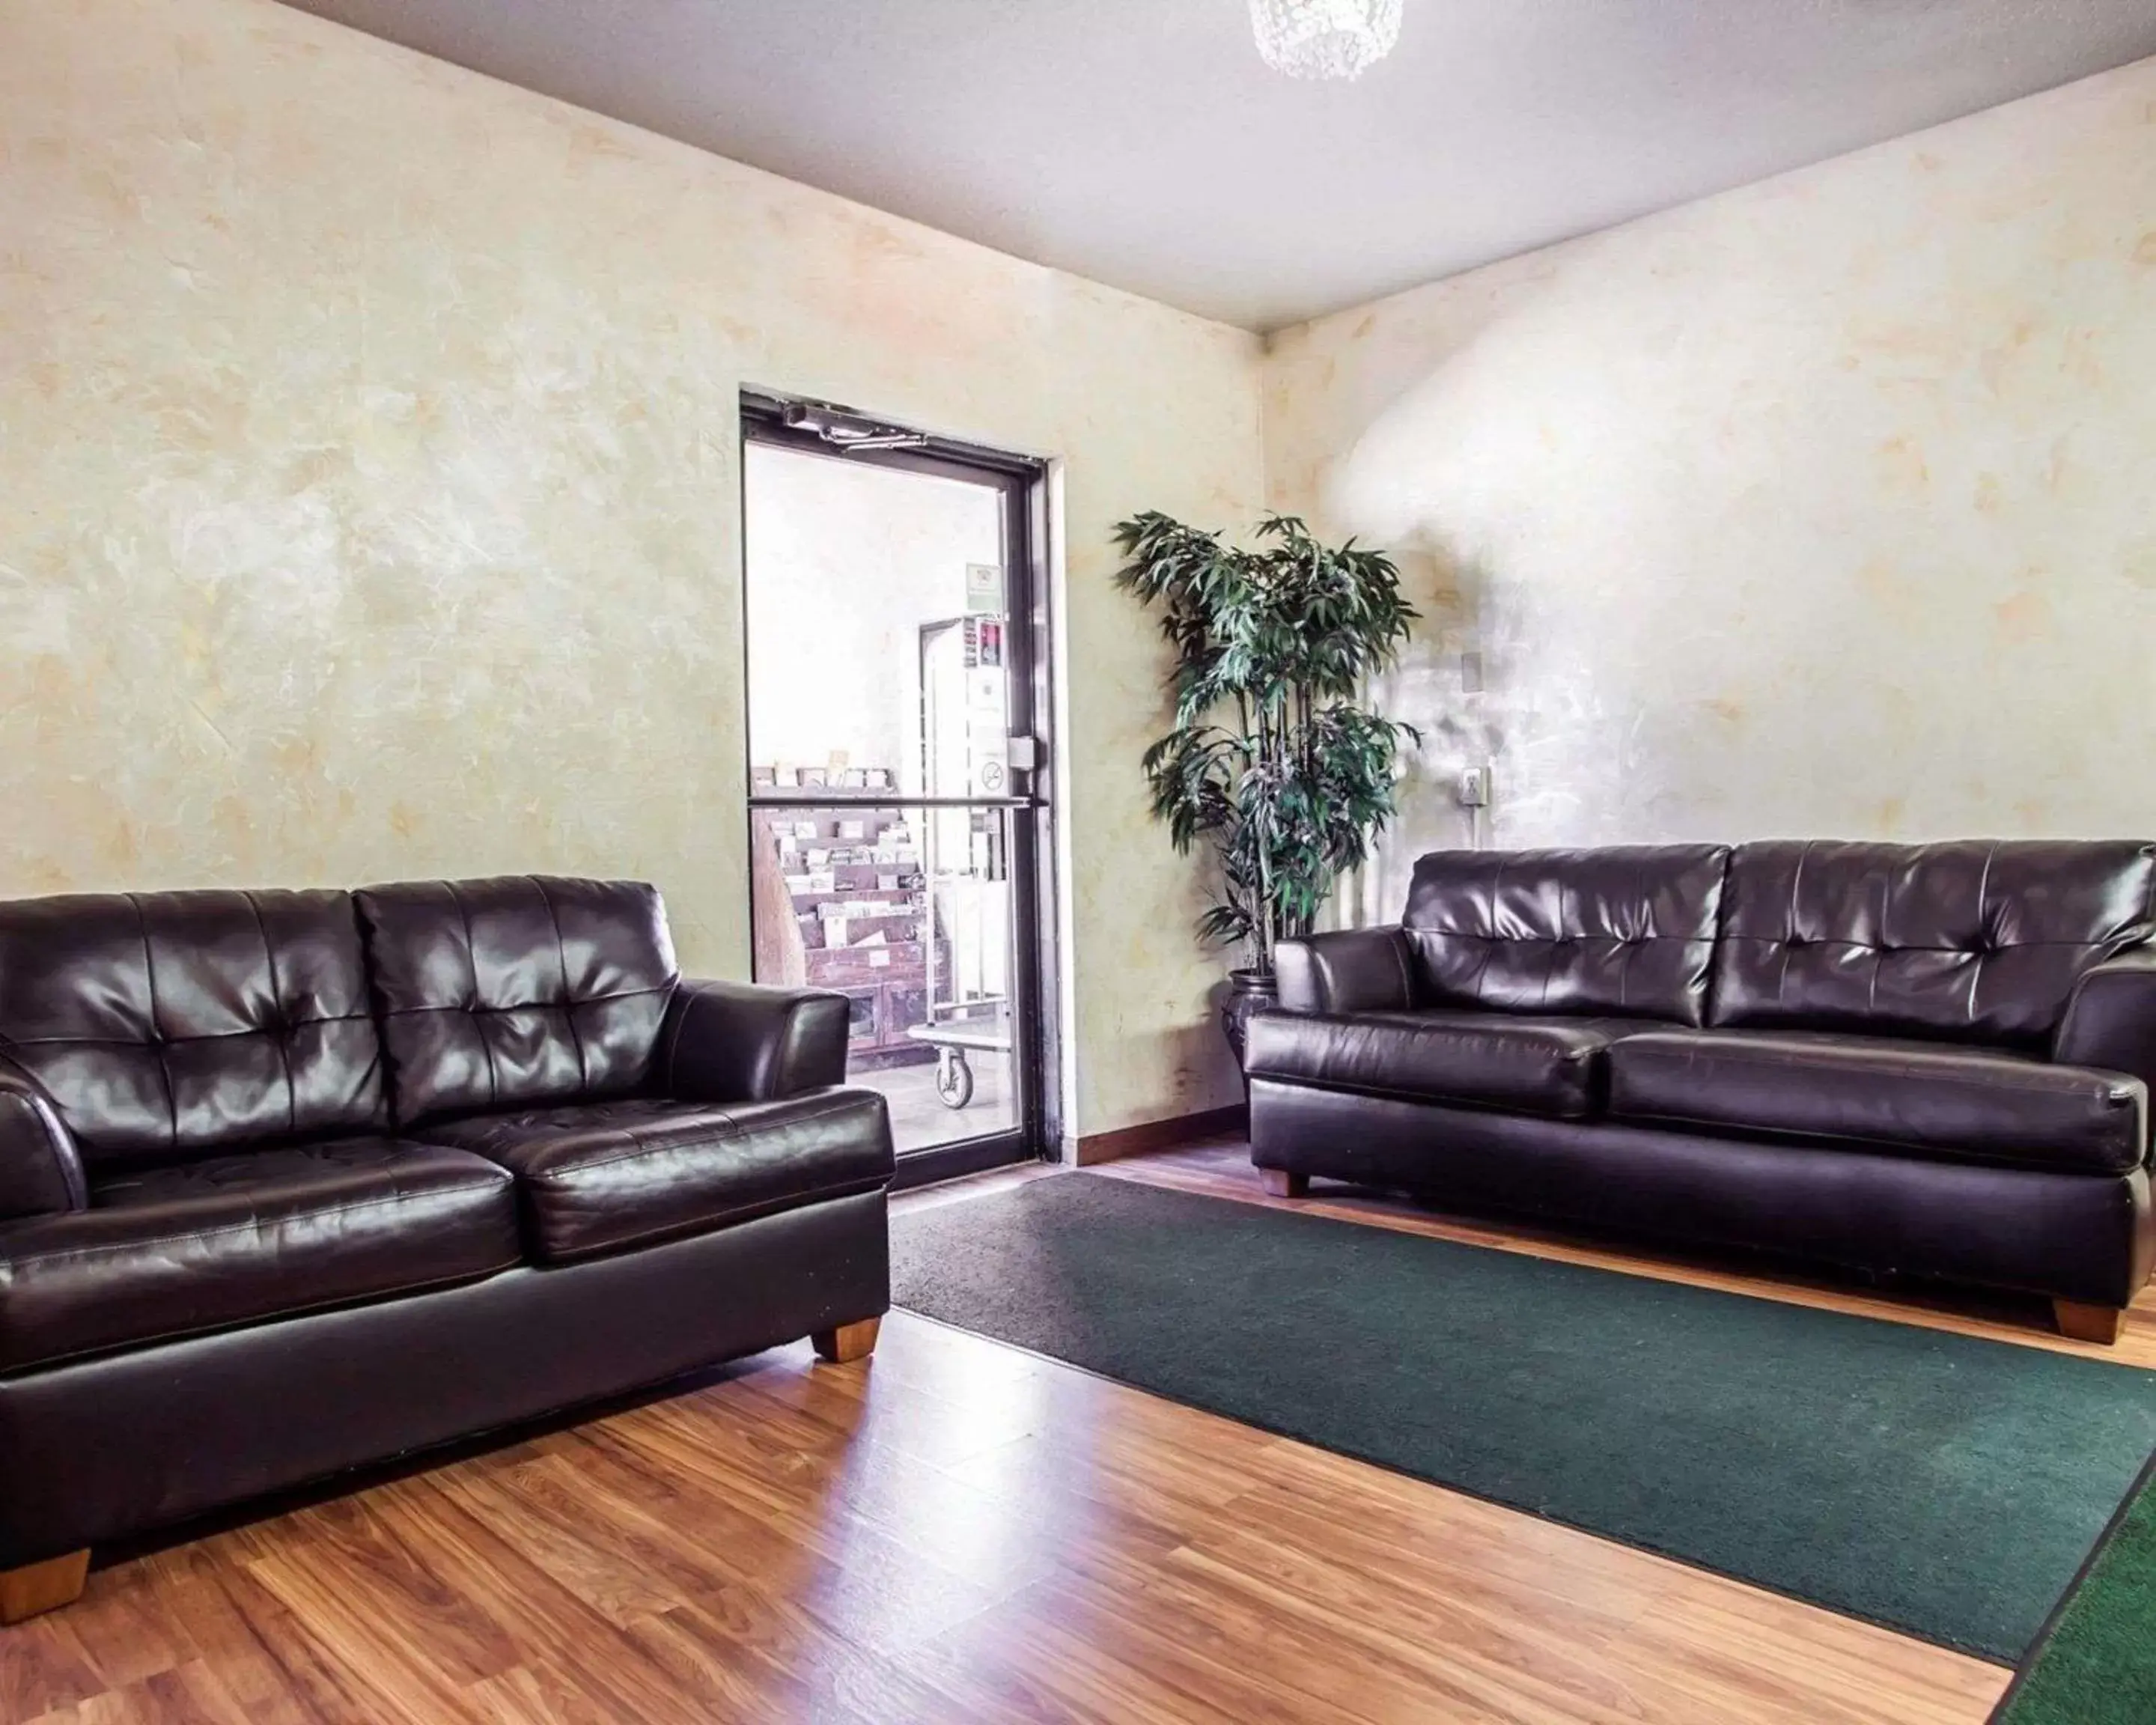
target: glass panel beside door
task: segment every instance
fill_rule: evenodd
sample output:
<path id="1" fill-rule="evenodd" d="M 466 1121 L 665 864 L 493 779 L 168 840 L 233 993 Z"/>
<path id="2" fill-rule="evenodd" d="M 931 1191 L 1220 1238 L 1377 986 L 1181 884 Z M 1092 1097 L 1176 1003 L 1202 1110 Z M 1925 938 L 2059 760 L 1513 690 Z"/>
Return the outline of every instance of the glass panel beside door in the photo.
<path id="1" fill-rule="evenodd" d="M 918 1163 L 963 1145 L 969 1167 L 1034 1153 L 1040 1142 L 1034 1012 L 1040 977 L 1034 799 L 1030 791 L 1032 669 L 1021 550 L 1025 490 L 1013 477 L 907 451 L 842 454 L 752 424 L 744 451 L 752 909 L 757 979 L 833 988 L 852 1001 L 850 1079 L 887 1096 L 900 1154 Z"/>

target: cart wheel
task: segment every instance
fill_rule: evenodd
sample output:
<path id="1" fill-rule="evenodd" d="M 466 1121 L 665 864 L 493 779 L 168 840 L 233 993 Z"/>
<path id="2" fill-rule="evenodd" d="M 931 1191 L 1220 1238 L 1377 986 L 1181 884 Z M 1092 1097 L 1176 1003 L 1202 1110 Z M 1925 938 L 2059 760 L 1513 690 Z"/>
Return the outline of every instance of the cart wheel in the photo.
<path id="1" fill-rule="evenodd" d="M 953 1110 L 963 1109 L 971 1101 L 974 1092 L 974 1078 L 963 1050 L 947 1049 L 940 1051 L 937 1080 L 937 1093 L 944 1105 Z"/>

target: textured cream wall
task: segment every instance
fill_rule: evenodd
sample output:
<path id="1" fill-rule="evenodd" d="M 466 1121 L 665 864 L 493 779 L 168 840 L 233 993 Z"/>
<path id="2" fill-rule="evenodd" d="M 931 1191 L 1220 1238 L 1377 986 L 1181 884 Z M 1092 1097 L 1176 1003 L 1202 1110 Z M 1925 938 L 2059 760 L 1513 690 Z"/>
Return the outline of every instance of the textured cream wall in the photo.
<path id="1" fill-rule="evenodd" d="M 746 971 L 737 390 L 742 382 L 824 394 L 957 434 L 1064 459 L 1069 737 L 1077 1127 L 1093 1132 L 1228 1100 L 1234 1086 L 1204 1001 L 1219 967 L 1190 942 L 1196 883 L 1147 820 L 1136 758 L 1161 718 L 1154 639 L 1108 579 L 1111 521 L 1147 505 L 1211 521 L 1246 517 L 1262 489 L 1255 338 L 913 226 L 380 44 L 261 0 L 0 0 L 0 803 L 8 812 L 0 891 L 316 882 L 531 868 L 648 875 L 666 891 L 690 966 Z"/>
<path id="2" fill-rule="evenodd" d="M 2156 60 L 1283 333 L 1270 344 L 1265 413 L 1272 501 L 1402 547 L 1431 623 L 1389 699 L 1433 732 L 1400 834 L 1367 884 L 1363 916 L 1395 915 L 1412 855 L 1465 832 L 1439 781 L 1485 752 L 1497 762 L 1496 842 L 1510 845 L 1790 834 L 2156 833 Z M 1481 654 L 1482 692 L 1463 686 L 1463 655 Z"/>

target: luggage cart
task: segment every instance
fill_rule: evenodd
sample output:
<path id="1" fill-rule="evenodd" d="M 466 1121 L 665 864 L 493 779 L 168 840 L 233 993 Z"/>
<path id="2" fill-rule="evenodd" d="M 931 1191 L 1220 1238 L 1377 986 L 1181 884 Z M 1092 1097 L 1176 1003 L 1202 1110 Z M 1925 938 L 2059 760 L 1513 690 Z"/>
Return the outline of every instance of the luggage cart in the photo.
<path id="1" fill-rule="evenodd" d="M 963 1110 L 973 1098 L 976 1082 L 968 1055 L 977 1054 L 1009 1054 L 1014 1045 L 1008 1005 L 998 1004 L 992 1014 L 968 1018 L 952 1017 L 907 1028 L 907 1035 L 935 1049 L 937 1055 L 936 1091 L 941 1102 L 952 1110 Z"/>

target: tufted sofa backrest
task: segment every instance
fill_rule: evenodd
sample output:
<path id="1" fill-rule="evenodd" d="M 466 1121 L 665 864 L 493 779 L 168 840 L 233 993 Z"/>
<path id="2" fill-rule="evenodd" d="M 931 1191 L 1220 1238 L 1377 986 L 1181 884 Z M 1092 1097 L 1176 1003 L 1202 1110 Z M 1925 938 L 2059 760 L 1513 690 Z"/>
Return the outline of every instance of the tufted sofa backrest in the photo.
<path id="1" fill-rule="evenodd" d="M 2151 937 L 2156 845 L 2138 841 L 1966 840 L 1914 845 L 1822 841 L 1774 841 L 1741 845 L 1732 855 L 1714 978 L 1711 1022 L 1718 1026 L 1853 1030 L 2039 1048 L 2050 1038 L 2076 981 L 2087 968 Z"/>
<path id="2" fill-rule="evenodd" d="M 679 977 L 664 907 L 655 887 L 639 882 L 518 876 L 381 886 L 357 891 L 387 1060 L 392 1111 L 402 1127 L 453 1114 L 631 1095 L 646 1082 L 662 1021 Z"/>
<path id="3" fill-rule="evenodd" d="M 1700 845 L 1560 850 L 1435 852 L 1419 859 L 1402 923 L 1419 968 L 1415 992 L 1418 1004 L 1532 1013 L 1635 1016 L 1697 1025 L 1702 1019 L 1728 850 L 1722 846 Z"/>
<path id="4" fill-rule="evenodd" d="M 387 1122 L 380 1047 L 371 1013 L 352 896 L 344 891 L 205 891 L 138 895 L 73 895 L 0 903 L 0 1054 L 25 1069 L 50 1095 L 93 1170 L 185 1159 L 260 1139 L 380 1129 Z"/>

